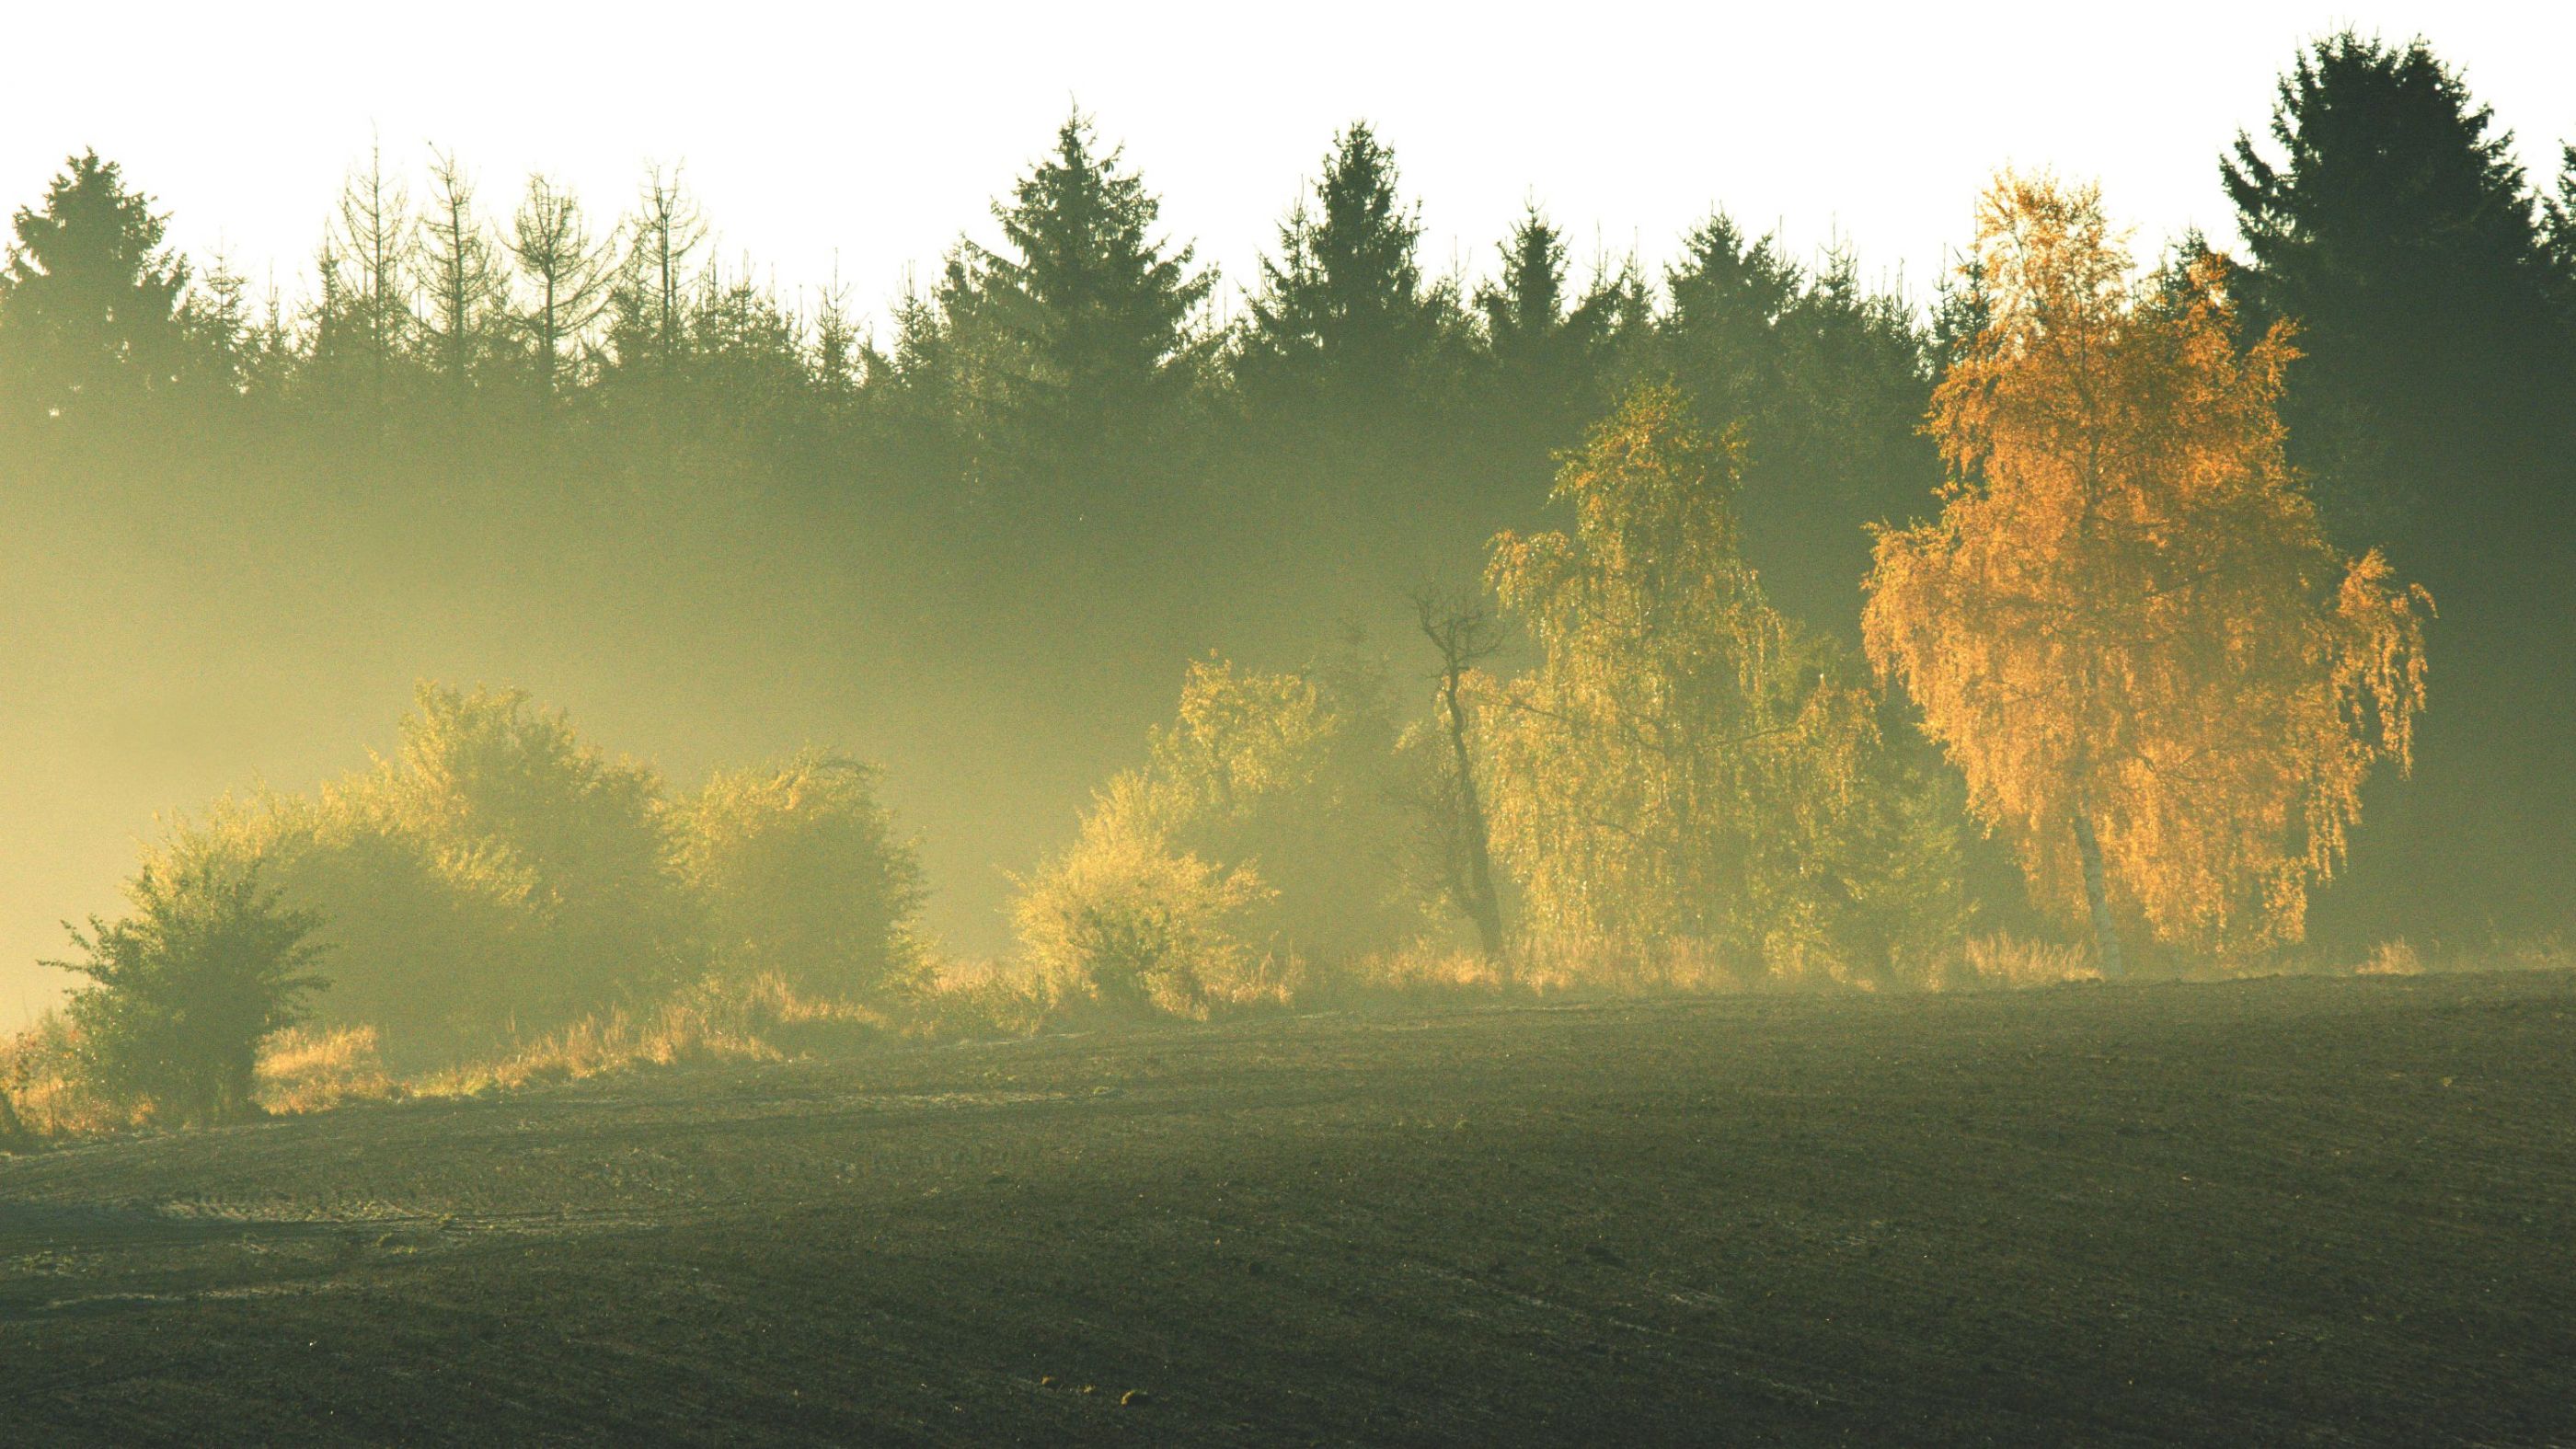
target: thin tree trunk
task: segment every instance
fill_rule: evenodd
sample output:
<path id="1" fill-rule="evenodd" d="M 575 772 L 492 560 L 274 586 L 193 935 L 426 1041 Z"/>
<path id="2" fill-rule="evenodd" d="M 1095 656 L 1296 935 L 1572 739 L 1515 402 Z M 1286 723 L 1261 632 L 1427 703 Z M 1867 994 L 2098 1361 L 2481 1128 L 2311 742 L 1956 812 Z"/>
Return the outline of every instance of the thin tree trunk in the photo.
<path id="1" fill-rule="evenodd" d="M 2073 823 L 2100 967 L 2105 977 L 2116 978 L 2123 973 L 2121 943 L 2108 903 L 2104 865 L 2099 844 L 2090 815 L 2089 804 L 2079 797 Z"/>
<path id="2" fill-rule="evenodd" d="M 1490 866 L 1488 832 L 1475 783 L 1464 704 L 1460 696 L 1459 671 L 1452 667 L 1444 679 L 1444 692 L 1459 792 L 1461 827 L 1468 865 L 1468 911 L 1478 931 L 1483 953 L 1488 960 L 1500 962 L 1505 951 L 1505 938 Z"/>

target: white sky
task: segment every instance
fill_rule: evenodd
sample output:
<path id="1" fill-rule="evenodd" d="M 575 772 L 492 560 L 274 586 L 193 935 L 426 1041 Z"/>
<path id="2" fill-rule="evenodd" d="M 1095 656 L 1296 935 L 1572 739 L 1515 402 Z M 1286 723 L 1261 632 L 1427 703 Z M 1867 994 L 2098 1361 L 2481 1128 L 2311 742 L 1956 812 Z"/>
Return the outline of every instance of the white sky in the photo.
<path id="1" fill-rule="evenodd" d="M 2576 134 L 2576 5 L 2475 3 L 2335 5 L 2251 0 L 2218 7 L 1636 4 L 1605 0 L 1549 10 L 1304 0 L 1278 5 L 996 3 L 974 6 L 556 5 L 449 0 L 437 6 L 248 3 L 120 6 L 112 25 L 84 6 L 52 6 L 9 18 L 0 77 L 0 201 L 25 205 L 70 150 L 95 145 L 174 213 L 174 239 L 201 257 L 221 244 L 244 272 L 294 288 L 345 171 L 375 137 L 416 175 L 433 143 L 459 153 L 494 208 L 506 207 L 531 167 L 570 181 L 597 214 L 622 209 L 647 162 L 683 163 L 732 262 L 747 257 L 788 291 L 840 274 L 856 307 L 879 316 L 911 263 L 927 268 L 1049 140 L 1070 99 L 1092 112 L 1165 200 L 1166 224 L 1239 285 L 1336 125 L 1365 115 L 1397 149 L 1409 191 L 1425 202 L 1430 263 L 1482 271 L 1525 197 L 1541 199 L 1587 257 L 1598 245 L 1661 265 L 1686 227 L 1720 203 L 1756 231 L 1779 224 L 1795 256 L 1846 237 L 1870 276 L 1926 292 L 1983 179 L 2005 161 L 2099 179 L 2148 247 L 2190 224 L 2227 234 L 2214 158 L 2239 126 L 2260 129 L 2274 78 L 2303 41 L 2347 23 L 2394 39 L 2423 32 L 2517 135 L 2534 175 L 2554 175 L 2558 140 Z"/>

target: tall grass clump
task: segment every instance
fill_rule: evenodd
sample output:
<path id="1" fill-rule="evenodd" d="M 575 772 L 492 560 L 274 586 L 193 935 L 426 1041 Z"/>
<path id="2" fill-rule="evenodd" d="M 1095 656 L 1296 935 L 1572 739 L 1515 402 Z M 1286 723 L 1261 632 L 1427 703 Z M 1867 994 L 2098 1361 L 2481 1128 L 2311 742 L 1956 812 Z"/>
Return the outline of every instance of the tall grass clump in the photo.
<path id="1" fill-rule="evenodd" d="M 279 1032 L 262 1046 L 257 1065 L 257 1099 L 270 1114 L 298 1114 L 325 1110 L 352 1102 L 395 1099 L 405 1095 L 405 1088 L 388 1070 L 381 1055 L 379 1034 L 373 1026 L 326 1028 L 302 1025 Z"/>

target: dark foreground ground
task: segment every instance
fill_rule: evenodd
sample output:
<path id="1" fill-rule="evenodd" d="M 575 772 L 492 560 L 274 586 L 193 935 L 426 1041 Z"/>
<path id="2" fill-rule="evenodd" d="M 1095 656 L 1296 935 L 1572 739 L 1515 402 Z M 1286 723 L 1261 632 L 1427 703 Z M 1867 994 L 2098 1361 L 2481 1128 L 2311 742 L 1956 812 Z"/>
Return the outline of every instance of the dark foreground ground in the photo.
<path id="1" fill-rule="evenodd" d="M 1132 1036 L 899 1050 L 856 1062 L 679 1071 L 498 1101 L 373 1107 L 204 1135 L 109 1143 L 0 1162 L 0 1441 L 1373 1442 L 2572 1443 L 2576 1420 L 2576 979 L 2536 975 L 2101 988 L 1906 1000 L 1728 999 L 1398 1017 L 1323 1016 Z"/>

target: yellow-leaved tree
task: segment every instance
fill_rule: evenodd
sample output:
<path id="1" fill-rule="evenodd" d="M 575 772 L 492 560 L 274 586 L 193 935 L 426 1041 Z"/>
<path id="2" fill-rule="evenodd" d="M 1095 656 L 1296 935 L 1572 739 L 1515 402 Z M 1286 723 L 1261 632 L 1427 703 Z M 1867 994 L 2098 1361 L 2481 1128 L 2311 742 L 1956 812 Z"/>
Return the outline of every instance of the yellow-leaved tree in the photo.
<path id="1" fill-rule="evenodd" d="M 2247 951 L 2301 938 L 2308 889 L 2339 864 L 2367 772 L 2382 759 L 2408 766 L 2412 718 L 2426 703 L 2422 625 L 2430 596 L 2398 582 L 2378 552 L 2351 559 L 2328 544 L 2309 496 L 2285 461 L 2278 406 L 2293 347 L 2283 324 L 2240 347 L 2222 259 L 2206 255 L 2142 281 L 2093 189 L 2006 173 L 1979 204 L 1977 252 L 1990 319 L 1937 388 L 1928 424 L 1951 474 L 1938 521 L 1880 535 L 1864 619 L 1868 653 L 1921 707 L 1925 727 L 1966 776 L 1973 810 L 2014 842 L 2041 902 L 2090 920 L 2105 972 L 2119 971 L 2121 922 L 2141 923 L 2154 939 L 2196 950 Z"/>
<path id="2" fill-rule="evenodd" d="M 1582 946 L 1693 942 L 1743 971 L 1876 979 L 1922 958 L 1919 938 L 1944 933 L 1940 824 L 1909 821 L 1909 785 L 1879 743 L 1868 693 L 1770 605 L 1740 551 L 1735 506 L 1743 450 L 1733 435 L 1714 439 L 1695 425 L 1677 388 L 1649 384 L 1633 391 L 1566 461 L 1551 497 L 1574 514 L 1572 531 L 1498 537 L 1487 577 L 1504 611 L 1529 631 L 1540 657 L 1527 675 L 1478 687 L 1490 694 L 1491 828 L 1495 855 L 1522 889 L 1533 934 Z"/>

